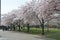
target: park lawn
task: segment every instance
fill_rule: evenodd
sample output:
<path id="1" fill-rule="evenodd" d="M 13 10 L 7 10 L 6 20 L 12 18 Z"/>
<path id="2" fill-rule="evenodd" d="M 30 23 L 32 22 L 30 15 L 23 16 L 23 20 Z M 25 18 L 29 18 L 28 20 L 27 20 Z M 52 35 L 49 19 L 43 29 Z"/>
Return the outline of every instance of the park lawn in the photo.
<path id="1" fill-rule="evenodd" d="M 57 39 L 55 40 L 60 40 L 60 29 L 54 28 L 49 28 L 49 29 L 48 33 L 46 27 L 45 29 L 45 36 L 48 38 Z M 40 35 L 41 34 L 41 30 L 43 29 L 40 28 L 30 28 L 30 29 L 29 33 L 32 34 Z M 26 28 L 21 31 L 26 32 L 27 32 L 27 28 Z"/>
<path id="2" fill-rule="evenodd" d="M 46 32 L 45 35 L 46 37 L 51 38 L 58 40 L 60 40 L 60 29 L 53 29 L 53 28 L 48 31 L 50 32 Z"/>
<path id="3" fill-rule="evenodd" d="M 41 33 L 41 29 L 39 28 L 30 28 L 29 32 L 27 33 L 34 34 L 40 34 Z M 23 32 L 27 32 L 27 28 L 23 28 L 22 32 L 23 30 Z"/>

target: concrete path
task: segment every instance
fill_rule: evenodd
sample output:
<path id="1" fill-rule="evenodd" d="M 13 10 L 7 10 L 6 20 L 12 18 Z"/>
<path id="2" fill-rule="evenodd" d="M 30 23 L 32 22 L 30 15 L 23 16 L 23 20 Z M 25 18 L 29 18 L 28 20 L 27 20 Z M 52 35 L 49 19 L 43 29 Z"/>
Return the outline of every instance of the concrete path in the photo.
<path id="1" fill-rule="evenodd" d="M 42 38 L 42 36 L 38 35 L 27 34 L 25 33 L 17 32 L 5 31 L 0 30 L 0 40 L 54 40 L 52 39 L 46 38 Z"/>

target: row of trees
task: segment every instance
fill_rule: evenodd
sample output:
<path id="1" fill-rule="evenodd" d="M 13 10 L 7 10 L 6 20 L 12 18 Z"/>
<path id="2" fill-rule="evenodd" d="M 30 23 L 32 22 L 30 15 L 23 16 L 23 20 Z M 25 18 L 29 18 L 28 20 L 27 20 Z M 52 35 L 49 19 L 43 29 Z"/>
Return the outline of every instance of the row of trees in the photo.
<path id="1" fill-rule="evenodd" d="M 32 1 L 28 3 L 20 8 L 16 10 L 14 10 L 5 15 L 2 16 L 4 16 L 2 21 L 2 25 L 9 26 L 13 27 L 15 30 L 14 26 L 15 28 L 16 24 L 19 28 L 19 32 L 20 30 L 20 26 L 23 25 L 27 25 L 28 27 L 28 31 L 29 29 L 29 25 L 40 25 L 42 29 L 42 33 L 44 36 L 44 25 L 50 21 L 51 19 L 56 18 L 54 14 L 56 14 L 53 12 L 60 11 L 60 6 L 59 8 L 60 4 L 59 6 L 60 0 L 32 0 Z"/>

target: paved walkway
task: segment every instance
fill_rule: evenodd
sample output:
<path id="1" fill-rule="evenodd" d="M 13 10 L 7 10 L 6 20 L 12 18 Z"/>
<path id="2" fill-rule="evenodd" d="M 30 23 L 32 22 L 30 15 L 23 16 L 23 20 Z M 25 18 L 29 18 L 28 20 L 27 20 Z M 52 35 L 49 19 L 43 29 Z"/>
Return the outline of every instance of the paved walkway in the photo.
<path id="1" fill-rule="evenodd" d="M 52 40 L 54 39 L 42 38 L 42 36 L 38 35 L 26 34 L 27 33 L 16 32 L 4 31 L 0 30 L 0 40 Z"/>

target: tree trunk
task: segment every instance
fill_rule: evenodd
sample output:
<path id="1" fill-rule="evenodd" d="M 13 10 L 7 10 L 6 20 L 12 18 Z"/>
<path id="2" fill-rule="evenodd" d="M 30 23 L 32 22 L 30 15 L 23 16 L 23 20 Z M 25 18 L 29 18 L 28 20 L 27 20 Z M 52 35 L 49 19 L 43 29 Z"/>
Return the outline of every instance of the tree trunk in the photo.
<path id="1" fill-rule="evenodd" d="M 20 28 L 20 24 L 19 27 L 19 33 L 21 31 Z"/>
<path id="2" fill-rule="evenodd" d="M 44 24 L 41 25 L 42 29 L 42 35 L 44 35 Z"/>
<path id="3" fill-rule="evenodd" d="M 47 32 L 49 32 L 49 25 L 47 28 Z"/>
<path id="4" fill-rule="evenodd" d="M 42 17 L 42 24 L 41 22 L 42 31 L 42 35 L 44 35 L 44 19 Z"/>
<path id="5" fill-rule="evenodd" d="M 15 31 L 15 27 L 14 26 L 13 31 Z"/>
<path id="6" fill-rule="evenodd" d="M 30 28 L 28 23 L 27 26 L 27 32 L 29 32 Z"/>
<path id="7" fill-rule="evenodd" d="M 15 25 L 13 25 L 13 31 L 15 31 Z M 11 27 L 11 29 L 12 29 L 12 28 Z"/>

